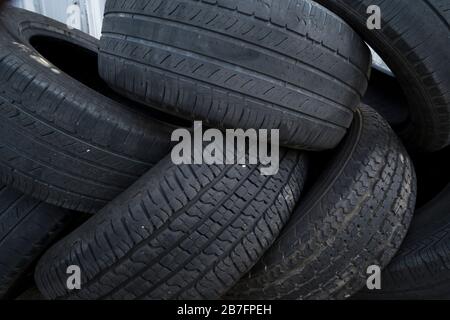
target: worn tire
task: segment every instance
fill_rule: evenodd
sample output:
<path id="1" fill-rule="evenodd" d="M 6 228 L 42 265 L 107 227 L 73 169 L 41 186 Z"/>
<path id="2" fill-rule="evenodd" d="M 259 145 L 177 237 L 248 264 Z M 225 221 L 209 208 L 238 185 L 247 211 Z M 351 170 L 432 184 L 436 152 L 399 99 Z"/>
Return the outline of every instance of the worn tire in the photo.
<path id="1" fill-rule="evenodd" d="M 44 298 L 37 288 L 38 287 L 32 287 L 23 292 L 22 293 L 22 294 L 17 297 L 16 300 L 23 301 L 41 301 L 45 300 Z"/>
<path id="2" fill-rule="evenodd" d="M 332 13 L 309 0 L 279 0 L 275 1 L 237 0 L 224 1 L 164 0 L 144 0 L 131 2 L 123 0 L 107 0 L 100 50 L 100 74 L 111 87 L 128 96 L 144 103 L 159 102 L 162 110 L 192 120 L 202 120 L 208 125 L 220 128 L 249 128 L 280 129 L 280 144 L 300 149 L 319 150 L 333 148 L 341 141 L 352 121 L 353 113 L 366 89 L 370 67 L 370 51 L 355 32 Z"/>
<path id="3" fill-rule="evenodd" d="M 254 269 L 231 290 L 227 297 L 238 299 L 342 299 L 350 296 L 362 288 L 366 281 L 366 270 L 370 265 L 386 266 L 398 249 L 407 231 L 414 210 L 416 183 L 414 169 L 405 150 L 386 122 L 370 108 L 362 106 L 356 113 L 353 128 L 326 170 L 318 179 L 294 213 L 279 238 Z"/>
<path id="4" fill-rule="evenodd" d="M 401 134 L 408 144 L 419 150 L 430 151 L 436 151 L 450 145 L 450 48 L 449 44 L 450 30 L 450 3 L 446 0 L 418 0 L 414 1 L 398 0 L 385 1 L 381 0 L 316 0 L 342 17 L 358 31 L 383 59 L 398 78 L 408 98 L 411 116 L 408 125 L 403 128 Z M 378 5 L 381 10 L 382 30 L 368 30 L 367 25 L 367 20 L 369 16 L 366 12 L 369 5 Z"/>
<path id="5" fill-rule="evenodd" d="M 0 186 L 0 299 L 7 299 L 11 298 L 24 275 L 28 272 L 30 267 L 35 261 L 70 224 L 76 215 L 75 213 L 61 209 L 55 207 L 33 199 L 5 186 Z"/>
<path id="6" fill-rule="evenodd" d="M 64 25 L 39 15 L 21 9 L 5 8 L 0 16 L 0 180 L 26 194 L 55 205 L 83 212 L 95 212 L 132 184 L 150 168 L 170 152 L 171 126 L 156 121 L 151 117 L 132 108 L 114 101 L 94 89 L 108 93 L 107 87 L 98 76 L 96 69 L 97 40 L 75 30 L 70 30 Z M 63 63 L 71 73 L 75 73 L 86 85 L 66 73 L 39 54 L 32 45 L 42 47 L 54 55 L 58 64 Z"/>
<path id="7" fill-rule="evenodd" d="M 416 212 L 407 236 L 398 253 L 381 275 L 381 290 L 369 291 L 365 290 L 356 295 L 355 299 L 450 299 L 450 196 L 450 183 L 440 193 Z M 450 148 L 448 148 L 445 167 L 448 166 L 448 159 L 450 159 Z M 450 181 L 450 169 L 446 168 L 447 182 Z"/>
<path id="8" fill-rule="evenodd" d="M 275 239 L 294 208 L 302 189 L 306 168 L 306 156 L 293 151 L 283 151 L 281 155 L 280 171 L 275 176 L 263 176 L 256 165 L 245 166 L 191 165 L 174 166 L 170 158 L 165 159 L 129 189 L 77 230 L 57 244 L 46 253 L 37 266 L 35 277 L 38 288 L 47 298 L 56 299 L 217 299 L 239 280 L 257 261 Z M 69 292 L 65 284 L 66 268 L 74 264 L 80 266 L 82 273 L 81 291 Z"/>

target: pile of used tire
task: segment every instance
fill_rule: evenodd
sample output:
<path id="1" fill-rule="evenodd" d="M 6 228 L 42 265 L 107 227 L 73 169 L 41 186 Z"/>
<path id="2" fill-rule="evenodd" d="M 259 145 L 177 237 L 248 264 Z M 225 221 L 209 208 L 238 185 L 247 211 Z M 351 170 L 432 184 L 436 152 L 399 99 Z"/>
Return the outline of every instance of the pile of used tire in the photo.
<path id="1" fill-rule="evenodd" d="M 19 297 L 33 280 L 45 299 L 254 299 L 439 298 L 450 297 L 450 49 L 450 1 L 312 0 L 107 0 L 101 41 L 40 15 L 6 6 L 0 16 L 0 183 L 0 297 L 10 299 Z M 229 129 L 279 130 L 279 171 L 273 175 L 261 174 L 263 163 L 175 164 L 171 155 L 174 131 L 184 127 L 189 133 L 195 120 L 219 132 Z M 380 54 L 396 77 L 372 69 L 369 45 Z M 367 28 L 368 6 L 379 5 L 382 28 Z M 381 288 L 366 288 L 372 267 L 381 269 Z M 80 283 L 70 287 L 71 270 L 80 271 Z"/>

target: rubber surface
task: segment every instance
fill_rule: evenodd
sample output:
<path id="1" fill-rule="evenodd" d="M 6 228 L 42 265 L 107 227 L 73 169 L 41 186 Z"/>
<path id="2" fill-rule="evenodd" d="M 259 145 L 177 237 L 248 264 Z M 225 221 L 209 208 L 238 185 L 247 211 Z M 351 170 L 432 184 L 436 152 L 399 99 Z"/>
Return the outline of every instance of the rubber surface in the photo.
<path id="1" fill-rule="evenodd" d="M 274 1 L 240 0 L 143 0 L 137 1 L 107 0 L 100 50 L 100 74 L 111 87 L 129 97 L 144 103 L 160 102 L 162 110 L 192 120 L 202 120 L 210 126 L 221 128 L 249 128 L 280 129 L 280 144 L 300 149 L 317 150 L 333 148 L 341 141 L 352 121 L 353 113 L 366 89 L 370 70 L 370 51 L 355 32 L 332 13 L 309 0 L 278 0 Z"/>
<path id="2" fill-rule="evenodd" d="M 409 145 L 419 150 L 426 151 L 436 151 L 450 145 L 450 48 L 449 44 L 450 30 L 450 3 L 446 0 L 417 0 L 413 1 L 401 0 L 315 0 L 341 16 L 358 31 L 383 59 L 398 78 L 409 101 L 411 118 L 408 124 L 402 131 L 402 135 Z M 366 12 L 369 5 L 378 5 L 381 10 L 381 30 L 370 30 L 366 27 L 369 16 Z"/>
<path id="3" fill-rule="evenodd" d="M 32 264 L 53 242 L 67 227 L 72 221 L 75 213 L 61 209 L 55 207 L 33 199 L 5 186 L 0 186 L 0 299 L 11 298 L 12 293 Z"/>
<path id="4" fill-rule="evenodd" d="M 262 176 L 259 171 L 259 166 L 173 165 L 170 158 L 165 159 L 134 185 L 72 234 L 58 243 L 46 253 L 37 266 L 35 276 L 37 286 L 46 298 L 56 299 L 218 299 L 250 269 L 273 242 L 294 208 L 300 196 L 306 172 L 306 156 L 293 151 L 282 151 L 279 174 L 272 176 Z M 66 268 L 71 265 L 79 265 L 82 273 L 81 291 L 69 292 L 66 286 Z"/>
<path id="5" fill-rule="evenodd" d="M 404 125 L 407 125 L 410 116 L 408 102 L 396 78 L 377 70 L 373 69 L 368 89 L 363 99 L 364 104 L 369 105 L 379 113 L 391 126 L 396 131 L 401 132 Z"/>
<path id="6" fill-rule="evenodd" d="M 279 238 L 254 269 L 230 291 L 227 298 L 242 299 L 342 299 L 350 297 L 364 286 L 367 278 L 366 269 L 371 265 L 386 266 L 395 254 L 406 234 L 414 211 L 416 184 L 414 169 L 405 150 L 386 122 L 370 108 L 362 106 L 356 113 L 353 127 L 331 162 L 301 203 L 286 226 Z"/>
<path id="7" fill-rule="evenodd" d="M 151 117 L 132 108 L 119 103 L 92 89 L 88 85 L 108 94 L 106 85 L 95 81 L 101 81 L 96 70 L 97 40 L 75 30 L 70 30 L 64 25 L 39 15 L 19 9 L 5 8 L 0 15 L 0 179 L 4 184 L 10 185 L 26 194 L 55 205 L 84 212 L 95 212 L 133 183 L 150 168 L 170 152 L 170 136 L 174 127 L 155 120 Z M 69 73 L 75 73 L 86 85 L 71 76 L 43 57 L 30 44 L 42 47 L 57 57 L 57 63 L 66 66 Z"/>
<path id="8" fill-rule="evenodd" d="M 372 291 L 365 290 L 356 295 L 355 299 L 450 299 L 450 253 L 449 249 L 450 243 L 450 183 L 439 193 L 416 212 L 407 236 L 398 253 L 381 275 L 382 290 Z M 447 153 L 443 159 L 447 159 L 440 173 L 447 176 L 447 184 L 450 180 L 450 168 L 448 168 L 448 159 L 450 159 L 450 148 L 448 148 Z"/>
<path id="9" fill-rule="evenodd" d="M 42 295 L 36 287 L 33 287 L 28 289 L 19 296 L 16 300 L 25 301 L 41 301 L 45 300 Z"/>

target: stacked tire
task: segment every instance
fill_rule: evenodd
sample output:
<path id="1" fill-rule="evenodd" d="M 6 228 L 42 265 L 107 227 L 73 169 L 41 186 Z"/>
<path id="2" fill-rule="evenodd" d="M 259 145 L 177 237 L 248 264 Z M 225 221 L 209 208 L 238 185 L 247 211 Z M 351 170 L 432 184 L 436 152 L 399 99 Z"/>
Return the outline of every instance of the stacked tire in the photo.
<path id="1" fill-rule="evenodd" d="M 47 299 L 314 299 L 447 297 L 450 293 L 442 258 L 450 256 L 445 243 L 435 241 L 438 234 L 445 238 L 450 197 L 447 190 L 424 197 L 424 175 L 419 163 L 434 151 L 447 152 L 450 141 L 450 118 L 449 47 L 444 44 L 450 34 L 447 0 L 421 0 L 407 6 L 400 0 L 390 2 L 354 0 L 318 1 L 198 0 L 107 0 L 101 41 L 47 18 L 24 10 L 8 7 L 0 13 L 0 184 L 0 285 L 0 297 L 25 299 L 35 295 L 36 289 L 25 290 L 32 274 L 39 292 Z M 199 121 L 216 132 L 267 130 L 280 133 L 269 142 L 271 154 L 278 155 L 279 169 L 272 175 L 265 174 L 263 160 L 251 161 L 252 141 L 244 151 L 244 162 L 204 163 L 195 158 L 196 144 L 191 163 L 174 163 L 173 156 L 177 128 L 196 136 L 192 123 Z M 381 30 L 365 30 L 366 8 L 374 3 L 384 11 Z M 368 42 L 390 66 L 396 78 L 372 72 Z M 382 268 L 383 290 L 364 290 L 369 266 Z M 68 286 L 68 270 L 77 265 L 81 276 L 78 286 Z M 417 18 L 425 25 L 414 37 L 409 31 Z M 450 182 L 450 177 L 441 174 L 443 187 Z"/>

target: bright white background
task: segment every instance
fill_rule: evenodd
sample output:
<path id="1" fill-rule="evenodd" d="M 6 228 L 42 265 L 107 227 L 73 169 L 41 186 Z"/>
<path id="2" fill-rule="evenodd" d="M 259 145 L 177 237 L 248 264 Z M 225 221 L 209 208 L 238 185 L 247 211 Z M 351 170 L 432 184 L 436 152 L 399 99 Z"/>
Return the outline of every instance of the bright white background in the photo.
<path id="1" fill-rule="evenodd" d="M 13 5 L 21 8 L 39 13 L 52 18 L 66 24 L 68 16 L 67 9 L 70 5 L 79 5 L 80 9 L 81 26 L 81 30 L 94 36 L 99 38 L 101 33 L 101 28 L 103 17 L 104 7 L 106 0 L 13 0 Z"/>

